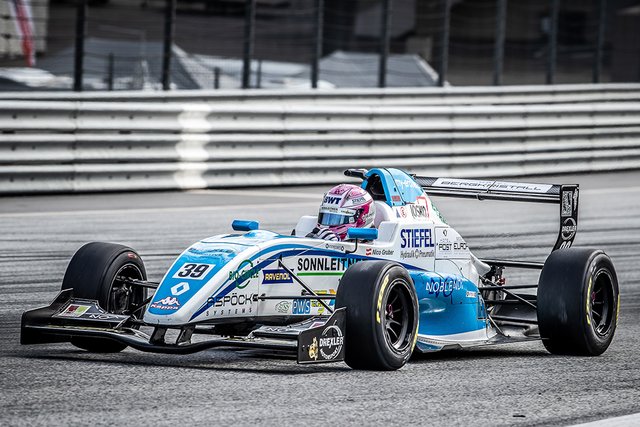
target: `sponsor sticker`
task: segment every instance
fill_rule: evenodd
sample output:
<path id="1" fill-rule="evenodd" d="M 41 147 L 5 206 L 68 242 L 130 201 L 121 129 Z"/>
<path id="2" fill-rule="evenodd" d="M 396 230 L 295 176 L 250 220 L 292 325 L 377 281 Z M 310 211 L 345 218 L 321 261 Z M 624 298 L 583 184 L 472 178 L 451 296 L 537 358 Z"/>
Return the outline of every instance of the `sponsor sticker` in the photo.
<path id="1" fill-rule="evenodd" d="M 571 192 L 567 191 L 563 191 L 562 194 L 562 201 L 561 214 L 563 217 L 567 217 L 572 215 L 573 211 L 573 200 Z"/>
<path id="2" fill-rule="evenodd" d="M 428 216 L 427 208 L 424 206 L 416 204 L 408 204 L 409 208 L 414 219 L 426 219 Z"/>
<path id="3" fill-rule="evenodd" d="M 577 226 L 575 220 L 571 217 L 564 219 L 562 224 L 561 231 L 562 239 L 566 241 L 567 240 L 572 240 L 575 235 L 577 230 Z"/>
<path id="4" fill-rule="evenodd" d="M 289 313 L 289 311 L 291 307 L 291 303 L 288 301 L 279 301 L 275 306 L 276 311 L 280 313 Z"/>
<path id="5" fill-rule="evenodd" d="M 331 325 L 324 329 L 318 342 L 318 348 L 321 357 L 326 360 L 333 360 L 340 354 L 344 341 L 344 337 L 340 328 L 336 325 Z"/>
<path id="6" fill-rule="evenodd" d="M 86 313 L 90 308 L 91 306 L 87 305 L 83 305 L 71 304 L 66 308 L 64 312 L 60 313 L 59 316 L 66 317 L 79 317 Z"/>
<path id="7" fill-rule="evenodd" d="M 531 193 L 547 193 L 552 187 L 552 185 L 548 184 L 521 183 L 515 182 L 495 181 L 490 189 L 493 190 L 498 190 L 518 192 Z"/>
<path id="8" fill-rule="evenodd" d="M 339 257 L 300 257 L 297 262 L 297 269 L 300 275 L 331 275 L 335 273 L 343 273 L 351 265 L 361 260 L 356 258 Z"/>
<path id="9" fill-rule="evenodd" d="M 320 301 L 315 299 L 310 300 L 312 308 L 317 308 L 319 314 L 324 313 L 325 309 L 324 305 Z M 320 296 L 331 295 L 336 295 L 336 289 L 330 289 L 328 290 L 315 290 L 316 295 Z M 335 298 L 330 300 L 325 300 L 325 303 L 331 307 L 335 307 Z"/>
<path id="10" fill-rule="evenodd" d="M 463 179 L 439 178 L 431 185 L 434 187 L 460 188 L 471 189 L 486 190 L 490 188 L 494 181 L 471 180 Z"/>
<path id="11" fill-rule="evenodd" d="M 317 360 L 318 356 L 318 342 L 316 337 L 313 337 L 313 339 L 308 352 L 309 358 L 312 359 Z"/>
<path id="12" fill-rule="evenodd" d="M 320 213 L 330 213 L 342 215 L 352 216 L 356 214 L 357 210 L 346 208 L 341 208 L 333 206 L 321 205 L 320 209 L 319 210 Z"/>
<path id="13" fill-rule="evenodd" d="M 469 249 L 467 244 L 462 237 L 458 235 L 455 231 L 444 228 L 436 228 L 436 257 L 441 258 L 464 258 L 468 257 Z"/>
<path id="14" fill-rule="evenodd" d="M 263 278 L 262 283 L 265 284 L 280 284 L 293 283 L 293 280 L 291 276 L 286 270 L 282 269 L 262 269 L 263 274 Z"/>
<path id="15" fill-rule="evenodd" d="M 328 242 L 325 244 L 325 248 L 334 250 L 344 252 L 345 248 L 344 245 L 340 244 L 332 243 Z"/>
<path id="16" fill-rule="evenodd" d="M 121 316 L 115 314 L 103 313 L 89 313 L 91 314 L 84 315 L 83 318 L 93 319 L 98 320 L 116 320 L 120 319 Z"/>
<path id="17" fill-rule="evenodd" d="M 552 185 L 546 184 L 520 183 L 517 182 L 501 181 L 470 180 L 466 179 L 438 178 L 432 186 L 437 187 L 456 188 L 463 189 L 488 190 L 497 190 L 530 193 L 547 193 L 552 187 Z"/>
<path id="18" fill-rule="evenodd" d="M 461 291 L 465 289 L 463 283 L 460 279 L 452 277 L 430 277 L 425 284 L 425 289 L 429 295 L 431 295 L 436 298 L 448 298 L 452 304 L 453 303 L 454 291 Z M 465 291 L 464 295 L 469 296 L 469 292 Z"/>
<path id="19" fill-rule="evenodd" d="M 207 299 L 207 307 L 216 307 L 237 306 L 250 305 L 258 301 L 258 294 L 243 294 L 234 293 L 223 296 L 212 296 Z"/>
<path id="20" fill-rule="evenodd" d="M 177 296 L 181 295 L 189 290 L 190 288 L 189 284 L 186 282 L 180 282 L 172 287 L 170 290 L 172 295 Z"/>
<path id="21" fill-rule="evenodd" d="M 210 245 L 200 244 L 196 244 L 188 249 L 188 252 L 199 255 L 204 255 L 212 257 L 223 258 L 235 255 L 238 251 L 234 249 L 229 249 L 218 247 L 210 247 Z"/>
<path id="22" fill-rule="evenodd" d="M 259 272 L 258 268 L 256 268 L 251 260 L 243 260 L 239 265 L 237 270 L 229 272 L 229 280 L 237 281 L 237 288 L 242 289 L 248 285 L 248 280 L 254 278 L 259 278 Z"/>
<path id="23" fill-rule="evenodd" d="M 432 237 L 432 230 L 429 228 L 417 228 L 413 229 L 405 229 L 401 230 L 400 235 L 401 242 L 400 245 L 401 248 L 434 248 L 434 243 Z"/>
<path id="24" fill-rule="evenodd" d="M 400 251 L 400 259 L 415 259 L 431 257 L 435 256 L 435 252 L 433 249 L 429 250 L 425 250 L 416 248 L 417 249 L 403 250 Z"/>
<path id="25" fill-rule="evenodd" d="M 150 307 L 162 310 L 177 310 L 180 306 L 179 300 L 174 297 L 168 296 L 152 303 Z"/>
<path id="26" fill-rule="evenodd" d="M 292 309 L 292 314 L 297 315 L 301 315 L 310 314 L 311 306 L 311 301 L 308 299 L 295 299 L 293 300 Z"/>
<path id="27" fill-rule="evenodd" d="M 390 256 L 394 255 L 395 250 L 391 249 L 370 248 L 366 248 L 365 255 L 370 256 Z"/>
<path id="28" fill-rule="evenodd" d="M 324 197 L 323 202 L 324 204 L 328 204 L 335 205 L 342 199 L 341 197 L 331 196 L 328 195 Z"/>

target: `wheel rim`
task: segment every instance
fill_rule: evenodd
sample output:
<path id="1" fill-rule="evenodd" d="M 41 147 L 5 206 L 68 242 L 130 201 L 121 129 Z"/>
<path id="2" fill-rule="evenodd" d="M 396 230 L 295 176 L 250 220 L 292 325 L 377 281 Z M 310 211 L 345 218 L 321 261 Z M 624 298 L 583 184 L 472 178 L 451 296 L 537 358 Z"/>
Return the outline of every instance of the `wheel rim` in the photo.
<path id="1" fill-rule="evenodd" d="M 122 266 L 115 275 L 111 285 L 107 307 L 108 312 L 116 314 L 131 314 L 130 310 L 133 306 L 141 303 L 144 297 L 143 293 L 141 289 L 133 289 L 132 286 L 121 279 L 122 278 L 137 280 L 143 280 L 143 275 L 139 267 L 131 263 Z"/>
<path id="2" fill-rule="evenodd" d="M 590 301 L 590 312 L 589 314 L 592 328 L 597 335 L 602 337 L 607 335 L 611 329 L 614 316 L 614 306 L 615 302 L 614 297 L 613 281 L 611 275 L 607 270 L 601 269 L 593 276 L 593 286 L 591 289 L 591 293 L 588 297 Z"/>
<path id="3" fill-rule="evenodd" d="M 402 279 L 396 279 L 390 284 L 383 301 L 384 318 L 382 324 L 386 341 L 389 347 L 399 352 L 404 351 L 411 343 L 413 328 L 413 317 L 411 299 L 409 295 L 407 282 Z"/>

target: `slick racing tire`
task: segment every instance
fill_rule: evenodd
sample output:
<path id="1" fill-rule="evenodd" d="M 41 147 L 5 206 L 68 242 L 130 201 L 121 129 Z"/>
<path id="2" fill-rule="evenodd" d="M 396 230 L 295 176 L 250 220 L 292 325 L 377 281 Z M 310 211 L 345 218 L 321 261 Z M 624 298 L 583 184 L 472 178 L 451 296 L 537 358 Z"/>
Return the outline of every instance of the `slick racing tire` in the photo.
<path id="1" fill-rule="evenodd" d="M 144 265 L 138 254 L 130 248 L 119 244 L 96 242 L 92 242 L 81 247 L 73 256 L 66 270 L 62 285 L 62 290 L 72 288 L 74 298 L 97 300 L 100 306 L 109 313 L 120 314 L 131 314 L 132 310 L 142 304 L 146 296 L 145 288 L 127 286 L 120 278 L 124 277 L 139 280 L 146 280 L 146 273 Z M 104 338 L 71 337 L 71 344 L 91 352 L 118 352 L 124 350 L 127 346 L 116 341 Z M 141 317 L 142 313 L 137 316 Z"/>
<path id="2" fill-rule="evenodd" d="M 569 248 L 554 251 L 546 260 L 539 281 L 537 304 L 537 311 L 540 334 L 544 344 L 548 351 L 554 354 L 564 354 L 590 356 L 600 355 L 608 348 L 613 338 L 617 324 L 619 305 L 619 291 L 616 273 L 611 260 L 603 251 L 583 248 Z"/>
<path id="3" fill-rule="evenodd" d="M 395 263 L 384 261 L 363 261 L 350 266 L 341 279 L 336 296 L 336 308 L 346 307 L 346 318 L 345 361 L 352 369 L 383 370 L 395 370 L 404 366 L 409 359 L 415 346 L 417 336 L 419 316 L 417 297 L 413 283 L 406 269 Z"/>

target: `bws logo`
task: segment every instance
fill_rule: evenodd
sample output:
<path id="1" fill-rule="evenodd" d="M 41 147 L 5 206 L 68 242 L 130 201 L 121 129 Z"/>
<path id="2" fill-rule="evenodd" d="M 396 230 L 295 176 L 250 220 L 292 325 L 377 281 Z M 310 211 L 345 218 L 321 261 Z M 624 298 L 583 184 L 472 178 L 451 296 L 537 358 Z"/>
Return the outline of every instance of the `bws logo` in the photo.
<path id="1" fill-rule="evenodd" d="M 328 204 L 337 204 L 341 199 L 341 197 L 329 196 L 325 196 L 323 200 L 323 203 Z"/>
<path id="2" fill-rule="evenodd" d="M 401 248 L 433 248 L 434 244 L 432 236 L 432 230 L 427 228 L 420 228 L 418 229 L 405 229 L 401 230 L 400 234 L 401 240 Z"/>

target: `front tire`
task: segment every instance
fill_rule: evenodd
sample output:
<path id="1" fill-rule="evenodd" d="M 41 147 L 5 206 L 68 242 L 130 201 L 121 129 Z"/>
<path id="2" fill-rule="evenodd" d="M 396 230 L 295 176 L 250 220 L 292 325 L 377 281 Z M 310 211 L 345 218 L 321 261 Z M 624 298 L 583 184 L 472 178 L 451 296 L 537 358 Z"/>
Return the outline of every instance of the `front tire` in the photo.
<path id="1" fill-rule="evenodd" d="M 66 270 L 61 289 L 73 289 L 74 298 L 97 300 L 100 306 L 109 313 L 120 314 L 129 314 L 144 301 L 146 295 L 144 289 L 139 287 L 132 288 L 120 279 L 125 278 L 140 280 L 146 280 L 146 273 L 144 265 L 138 254 L 131 248 L 118 244 L 98 242 L 91 242 L 81 247 L 73 256 Z M 123 350 L 128 346 L 113 340 L 102 338 L 73 337 L 70 342 L 77 347 L 93 352 L 118 352 Z"/>
<path id="2" fill-rule="evenodd" d="M 406 269 L 395 263 L 384 261 L 363 261 L 350 266 L 341 279 L 336 296 L 336 308 L 347 307 L 346 320 L 345 361 L 352 369 L 387 370 L 395 370 L 404 366 L 409 359 L 416 344 L 418 325 L 418 303 L 413 283 Z"/>
<path id="3" fill-rule="evenodd" d="M 556 249 L 546 260 L 539 281 L 537 304 L 537 310 L 540 335 L 547 350 L 554 354 L 565 354 L 589 356 L 601 355 L 609 346 L 613 338 L 617 324 L 619 305 L 619 289 L 616 273 L 611 260 L 603 251 L 583 248 Z"/>

